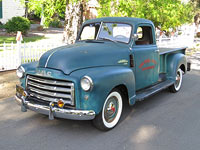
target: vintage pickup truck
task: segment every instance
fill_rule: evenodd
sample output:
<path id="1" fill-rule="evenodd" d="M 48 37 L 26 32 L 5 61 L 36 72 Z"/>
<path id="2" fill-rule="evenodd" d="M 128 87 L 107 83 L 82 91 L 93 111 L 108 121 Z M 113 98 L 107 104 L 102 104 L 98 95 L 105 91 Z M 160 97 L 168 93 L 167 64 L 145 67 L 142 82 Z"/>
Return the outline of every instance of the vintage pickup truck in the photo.
<path id="1" fill-rule="evenodd" d="M 105 17 L 86 21 L 82 26 L 76 40 L 75 44 L 59 47 L 46 52 L 41 57 L 38 62 L 35 62 L 21 65 L 17 70 L 17 74 L 20 79 L 20 85 L 16 85 L 16 100 L 21 106 L 21 111 L 25 112 L 29 109 L 49 116 L 49 119 L 54 119 L 54 117 L 78 120 L 93 120 L 94 125 L 99 129 L 104 130 L 108 130 L 114 128 L 120 120 L 123 108 L 123 103 L 129 103 L 129 105 L 134 105 L 136 101 L 140 101 L 162 90 L 167 88 L 174 93 L 180 90 L 184 74 L 190 69 L 187 65 L 185 54 L 186 48 L 158 48 L 156 44 L 155 31 L 154 24 L 149 20 L 137 18 L 119 17 Z"/>

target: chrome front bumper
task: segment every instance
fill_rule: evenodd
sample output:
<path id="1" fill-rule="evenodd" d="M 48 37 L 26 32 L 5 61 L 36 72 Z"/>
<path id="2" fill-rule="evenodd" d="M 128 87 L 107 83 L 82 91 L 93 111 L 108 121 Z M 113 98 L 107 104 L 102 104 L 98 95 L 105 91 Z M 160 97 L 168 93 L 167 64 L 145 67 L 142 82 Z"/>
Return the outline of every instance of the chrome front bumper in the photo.
<path id="1" fill-rule="evenodd" d="M 25 100 L 25 98 L 20 98 L 17 96 L 15 96 L 16 101 L 21 107 L 21 111 L 24 112 L 27 110 L 25 109 L 29 109 L 36 112 L 43 114 L 48 115 L 50 120 L 54 119 L 54 117 L 61 118 L 76 120 L 91 120 L 95 118 L 95 112 L 92 110 L 75 110 L 63 109 L 50 106 L 38 105 L 40 104 L 34 104 L 29 101 Z"/>

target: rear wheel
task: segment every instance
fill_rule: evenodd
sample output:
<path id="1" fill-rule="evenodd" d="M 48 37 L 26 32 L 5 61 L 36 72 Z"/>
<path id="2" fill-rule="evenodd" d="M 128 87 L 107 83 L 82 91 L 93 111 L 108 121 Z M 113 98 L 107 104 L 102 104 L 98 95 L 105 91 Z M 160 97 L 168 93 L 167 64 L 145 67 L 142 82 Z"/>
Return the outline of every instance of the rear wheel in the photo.
<path id="1" fill-rule="evenodd" d="M 169 88 L 170 91 L 174 93 L 178 92 L 180 89 L 182 84 L 183 76 L 183 71 L 179 68 L 176 73 L 176 79 L 175 83 L 171 86 Z"/>
<path id="2" fill-rule="evenodd" d="M 119 121 L 119 120 L 121 116 L 123 103 L 122 100 L 122 96 L 121 91 L 117 90 L 119 89 L 114 89 L 107 97 L 104 103 L 102 111 L 97 115 L 93 121 L 94 124 L 98 129 L 106 131 L 107 130 L 109 130 L 115 127 Z"/>

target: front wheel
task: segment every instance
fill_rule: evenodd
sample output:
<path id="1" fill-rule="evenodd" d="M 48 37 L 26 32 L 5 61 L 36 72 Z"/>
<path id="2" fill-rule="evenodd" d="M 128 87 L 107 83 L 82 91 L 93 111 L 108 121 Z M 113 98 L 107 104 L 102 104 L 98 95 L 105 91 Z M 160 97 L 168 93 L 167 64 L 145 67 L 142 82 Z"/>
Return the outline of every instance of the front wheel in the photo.
<path id="1" fill-rule="evenodd" d="M 178 92 L 180 89 L 182 84 L 183 76 L 183 71 L 179 68 L 176 73 L 176 79 L 175 83 L 171 86 L 169 88 L 170 91 L 174 93 Z"/>
<path id="2" fill-rule="evenodd" d="M 98 129 L 106 131 L 111 129 L 115 127 L 119 121 L 120 117 L 121 117 L 123 104 L 121 91 L 120 91 L 117 89 L 115 89 L 108 95 L 104 103 L 102 111 L 97 115 L 93 121 L 94 124 Z"/>

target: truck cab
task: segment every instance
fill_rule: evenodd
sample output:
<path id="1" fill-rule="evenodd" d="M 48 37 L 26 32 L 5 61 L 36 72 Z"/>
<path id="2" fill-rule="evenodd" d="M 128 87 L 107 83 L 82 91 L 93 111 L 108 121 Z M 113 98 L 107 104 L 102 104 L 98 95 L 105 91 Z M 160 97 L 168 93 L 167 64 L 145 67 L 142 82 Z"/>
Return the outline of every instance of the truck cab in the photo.
<path id="1" fill-rule="evenodd" d="M 156 44 L 155 31 L 154 24 L 149 20 L 139 18 L 117 17 L 105 17 L 86 21 L 82 26 L 76 40 L 75 44 L 60 47 L 51 50 L 43 54 L 38 62 L 35 62 L 21 65 L 17 70 L 18 77 L 20 78 L 20 85 L 16 86 L 16 101 L 21 105 L 21 109 L 24 113 L 28 109 L 50 116 L 49 119 L 54 119 L 54 117 L 79 120 L 93 120 L 94 125 L 99 129 L 104 130 L 109 130 L 115 127 L 119 121 L 123 110 L 123 103 L 129 103 L 129 105 L 134 105 L 136 101 L 140 101 L 164 89 L 169 88 L 171 92 L 176 93 L 181 89 L 182 77 L 187 71 L 187 64 L 185 54 L 186 47 L 180 48 L 158 48 Z"/>

